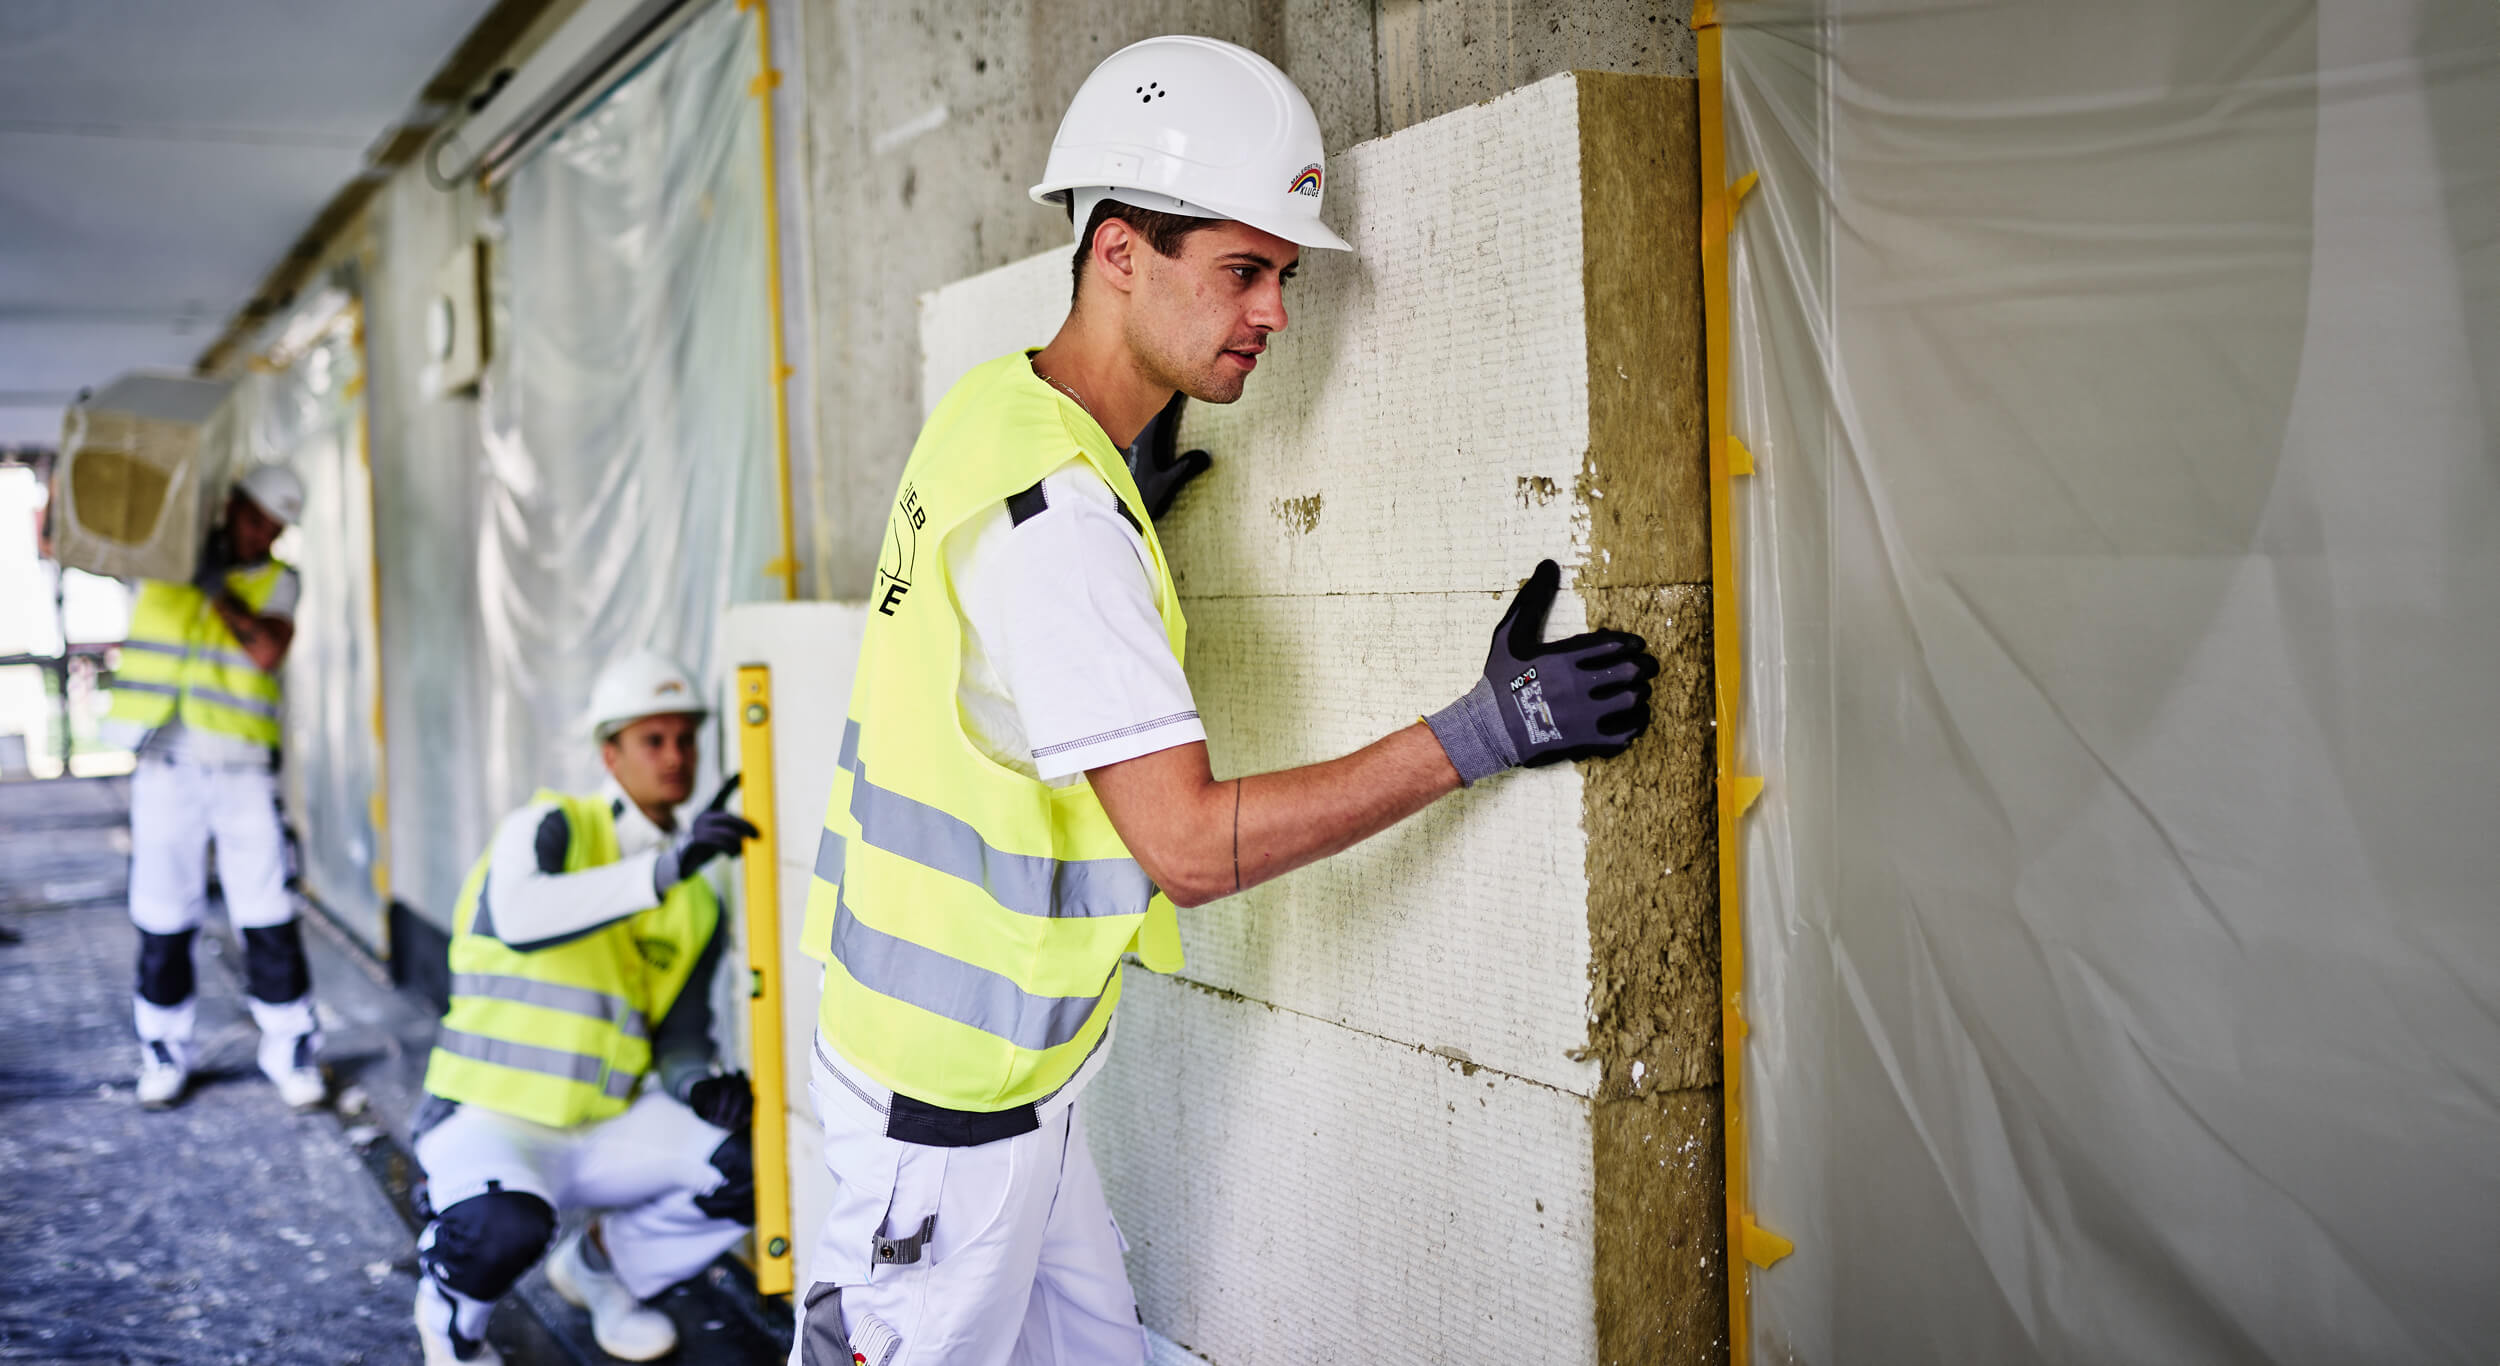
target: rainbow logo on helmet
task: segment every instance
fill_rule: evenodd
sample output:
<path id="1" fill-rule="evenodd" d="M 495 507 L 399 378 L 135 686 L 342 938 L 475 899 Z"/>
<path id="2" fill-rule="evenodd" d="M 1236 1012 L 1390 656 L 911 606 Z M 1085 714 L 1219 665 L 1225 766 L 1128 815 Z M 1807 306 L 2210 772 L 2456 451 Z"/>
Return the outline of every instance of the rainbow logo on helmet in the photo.
<path id="1" fill-rule="evenodd" d="M 1295 178 L 1289 188 L 1289 193 L 1306 195 L 1316 198 L 1322 195 L 1322 167 L 1315 163 L 1305 167 Z"/>

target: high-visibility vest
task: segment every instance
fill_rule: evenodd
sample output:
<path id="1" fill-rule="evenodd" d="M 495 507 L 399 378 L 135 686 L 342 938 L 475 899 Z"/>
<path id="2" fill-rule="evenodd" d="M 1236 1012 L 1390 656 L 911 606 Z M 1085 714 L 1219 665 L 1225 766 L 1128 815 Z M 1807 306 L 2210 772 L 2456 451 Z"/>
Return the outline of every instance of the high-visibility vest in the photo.
<path id="1" fill-rule="evenodd" d="M 660 905 L 558 945 L 522 953 L 496 938 L 485 885 L 491 852 L 470 872 L 457 904 L 449 953 L 451 996 L 429 1062 L 424 1089 L 444 1099 L 479 1105 L 551 1127 L 565 1128 L 622 1113 L 652 1062 L 650 1034 L 683 992 L 719 921 L 719 902 L 700 875 L 679 882 Z M 541 792 L 533 800 L 558 804 L 571 832 L 563 871 L 573 873 L 619 859 L 614 815 L 608 797 Z"/>
<path id="2" fill-rule="evenodd" d="M 1064 1085 L 1103 1037 L 1120 994 L 1120 957 L 1133 949 L 1150 969 L 1169 972 L 1182 964 L 1176 914 L 1126 848 L 1088 783 L 1056 788 L 986 758 L 962 730 L 956 698 L 963 631 L 942 547 L 953 530 L 1080 456 L 1111 486 L 1142 533 L 1152 561 L 1156 604 L 1175 657 L 1183 653 L 1186 627 L 1166 562 L 1132 477 L 1106 434 L 1087 413 L 1036 376 L 1025 353 L 980 365 L 946 394 L 923 429 L 903 473 L 875 582 L 803 929 L 804 948 L 827 965 L 819 1013 L 821 1030 L 846 1059 L 895 1093 L 951 1109 L 994 1113 L 1037 1101 Z"/>
<path id="3" fill-rule="evenodd" d="M 257 667 L 203 591 L 192 584 L 150 579 L 141 582 L 113 681 L 109 720 L 151 730 L 177 718 L 186 729 L 235 737 L 273 749 L 281 744 L 280 716 L 282 693 L 280 677 Z M 231 570 L 226 577 L 227 591 L 255 614 L 265 606 L 289 568 L 273 558 L 256 567 Z"/>

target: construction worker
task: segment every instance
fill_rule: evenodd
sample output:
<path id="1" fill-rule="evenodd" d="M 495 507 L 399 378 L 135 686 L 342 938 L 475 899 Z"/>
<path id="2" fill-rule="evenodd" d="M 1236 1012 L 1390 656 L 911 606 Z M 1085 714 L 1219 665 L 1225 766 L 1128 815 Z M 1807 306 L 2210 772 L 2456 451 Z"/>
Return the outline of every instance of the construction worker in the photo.
<path id="1" fill-rule="evenodd" d="M 308 967 L 287 877 L 276 777 L 282 696 L 279 672 L 294 635 L 293 617 L 302 588 L 297 570 L 271 556 L 272 543 L 303 514 L 304 490 L 296 474 L 282 466 L 260 465 L 241 476 L 207 539 L 192 581 L 141 580 L 114 679 L 106 734 L 133 749 L 129 907 L 139 938 L 135 1016 L 142 1052 L 136 1090 L 143 1107 L 164 1108 L 179 1100 L 189 1080 L 196 1009 L 193 943 L 207 905 L 207 854 L 213 841 L 225 906 L 242 942 L 250 1010 L 260 1030 L 259 1065 L 291 1106 L 309 1109 L 325 1098 Z"/>
<path id="2" fill-rule="evenodd" d="M 694 681 L 670 658 L 641 650 L 611 663 L 594 685 L 589 727 L 611 780 L 596 792 L 572 796 L 546 791 L 502 821 L 491 847 L 470 874 L 454 912 L 450 992 L 413 1129 L 432 1215 L 419 1237 L 421 1278 L 415 1313 L 427 1366 L 500 1361 L 483 1336 L 491 1308 L 548 1249 L 564 1212 L 596 1213 L 548 1256 L 548 1280 L 562 1296 L 589 1311 L 599 1348 L 621 1360 L 645 1361 L 673 1351 L 678 1334 L 668 1317 L 643 1302 L 708 1265 L 752 1223 L 751 1086 L 744 1073 L 721 1074 L 715 1064 L 710 993 L 724 938 L 717 896 L 699 871 L 715 859 L 738 857 L 755 828 L 721 808 L 735 782 L 688 821 L 677 814 L 692 792 L 706 710 Z"/>
<path id="3" fill-rule="evenodd" d="M 1490 660 L 1458 702 L 1351 755 L 1310 767 L 1217 781 L 1181 665 L 1185 628 L 1152 516 L 1208 459 L 1171 454 L 1177 397 L 1232 403 L 1287 318 L 1282 293 L 1303 248 L 1347 249 L 1319 219 L 1325 154 L 1308 102 L 1277 68 L 1244 48 L 1195 37 L 1165 37 L 1124 48 L 1091 73 L 1064 116 L 1035 199 L 1066 205 L 1077 228 L 1073 306 L 1050 345 L 980 365 L 940 400 L 911 453 L 889 518 L 808 907 L 805 945 L 826 963 L 811 1081 L 835 1193 L 816 1246 L 792 1360 L 797 1366 L 1141 1362 L 1147 1350 L 1116 1231 L 1086 1145 L 1078 1097 L 1103 1064 L 1126 951 L 1166 972 L 1179 964 L 1176 906 L 1197 906 L 1347 848 L 1460 788 L 1510 766 L 1616 754 L 1646 727 L 1653 661 L 1639 637 L 1609 630 L 1543 641 L 1559 570 L 1540 564 L 1495 631 Z M 1349 659 L 1312 677 L 1376 694 Z"/>

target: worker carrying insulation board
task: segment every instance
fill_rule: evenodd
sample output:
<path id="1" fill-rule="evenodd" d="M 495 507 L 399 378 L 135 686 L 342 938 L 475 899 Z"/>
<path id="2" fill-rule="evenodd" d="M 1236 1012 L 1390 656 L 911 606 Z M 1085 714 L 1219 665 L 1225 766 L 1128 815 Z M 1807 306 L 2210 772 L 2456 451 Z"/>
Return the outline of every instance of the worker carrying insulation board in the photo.
<path id="1" fill-rule="evenodd" d="M 142 1050 L 136 1095 L 145 1108 L 166 1108 L 179 1100 L 189 1082 L 196 1009 L 194 941 L 207 909 L 208 851 L 214 845 L 224 904 L 241 940 L 250 1009 L 261 1034 L 257 1061 L 290 1105 L 306 1109 L 325 1100 L 307 963 L 288 879 L 276 773 L 281 737 L 281 667 L 291 644 L 301 583 L 298 571 L 270 554 L 277 537 L 303 514 L 304 489 L 296 474 L 281 465 L 260 465 L 238 480 L 188 582 L 141 579 L 111 689 L 107 734 L 137 754 L 131 787 L 132 862 L 128 906 L 140 938 L 134 1011 Z"/>
<path id="2" fill-rule="evenodd" d="M 938 402 L 903 471 L 873 592 L 803 933 L 825 966 L 811 1088 L 836 1189 L 815 1250 L 792 1359 L 796 1366 L 1140 1362 L 1147 1351 L 1119 1240 L 1085 1141 L 1080 1096 L 1104 1064 L 1125 952 L 1165 972 L 1180 964 L 1176 909 L 1228 895 L 1349 847 L 1463 787 L 1513 766 L 1617 754 L 1646 727 L 1654 661 L 1640 637 L 1610 630 L 1545 641 L 1558 567 L 1539 564 L 1498 624 L 1484 672 L 1449 706 L 1342 759 L 1286 771 L 1216 780 L 1182 664 L 1186 628 L 1153 520 L 1208 457 L 1171 453 L 1180 401 L 1234 402 L 1287 317 L 1283 294 L 1303 248 L 1348 249 L 1321 221 L 1324 148 L 1307 100 L 1275 66 L 1241 47 L 1195 37 L 1163 37 L 1121 49 L 1090 75 L 1066 112 L 1034 199 L 1065 206 L 1077 228 L 1074 305 L 1050 345 L 979 365 Z M 1346 676 L 1338 686 L 1375 692 L 1390 679 Z"/>
<path id="3" fill-rule="evenodd" d="M 492 1306 L 548 1249 L 563 1213 L 594 1212 L 547 1257 L 548 1280 L 561 1295 L 590 1312 L 594 1339 L 609 1356 L 640 1362 L 670 1353 L 678 1339 L 669 1317 L 643 1302 L 708 1265 L 752 1223 L 751 1085 L 745 1074 L 721 1074 L 715 1063 L 710 992 L 725 937 L 719 901 L 701 869 L 740 852 L 756 829 L 723 807 L 735 780 L 691 819 L 678 816 L 692 789 L 706 709 L 692 677 L 665 656 L 641 650 L 613 662 L 594 684 L 589 724 L 611 781 L 578 796 L 546 791 L 505 819 L 459 895 L 449 950 L 450 992 L 413 1128 L 431 1216 L 419 1236 L 421 1276 L 415 1314 L 428 1366 L 500 1361 L 482 1337 Z"/>

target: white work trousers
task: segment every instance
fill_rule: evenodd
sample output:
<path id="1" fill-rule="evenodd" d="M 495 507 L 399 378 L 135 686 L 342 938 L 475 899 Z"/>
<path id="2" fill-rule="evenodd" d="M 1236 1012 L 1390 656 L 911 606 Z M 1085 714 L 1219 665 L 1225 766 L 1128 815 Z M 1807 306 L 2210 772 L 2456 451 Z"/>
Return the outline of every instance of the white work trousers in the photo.
<path id="1" fill-rule="evenodd" d="M 216 766 L 151 754 L 141 760 L 131 778 L 131 866 L 128 901 L 131 918 L 139 930 L 169 935 L 200 927 L 206 915 L 208 850 L 214 841 L 226 910 L 237 929 L 263 929 L 295 919 L 293 899 L 286 887 L 285 853 L 276 777 L 269 769 Z M 187 1046 L 193 1030 L 193 1002 L 161 1007 L 139 998 L 135 1003 L 140 1038 Z M 263 1033 L 284 1038 L 311 1032 L 315 1024 L 309 1000 L 286 1003 L 251 1002 Z"/>
<path id="2" fill-rule="evenodd" d="M 616 1117 L 561 1130 L 468 1103 L 416 1139 L 415 1154 L 427 1177 L 429 1203 L 438 1213 L 495 1188 L 539 1197 L 557 1212 L 599 1210 L 602 1240 L 618 1280 L 639 1299 L 648 1299 L 702 1270 L 746 1232 L 745 1223 L 704 1214 L 694 1201 L 722 1186 L 724 1175 L 709 1160 L 729 1134 L 653 1087 Z"/>
<path id="3" fill-rule="evenodd" d="M 285 886 L 284 845 L 275 775 L 264 768 L 224 768 L 152 756 L 142 760 L 132 777 L 130 911 L 134 924 L 149 933 L 171 934 L 201 926 L 207 907 L 207 856 L 214 840 L 227 913 L 238 928 L 267 928 L 294 919 L 294 907 Z"/>
<path id="4" fill-rule="evenodd" d="M 816 1247 L 790 1366 L 844 1366 L 827 1320 L 836 1314 L 848 1344 L 868 1366 L 1130 1366 L 1145 1361 L 1146 1341 L 1122 1259 L 1124 1248 L 1087 1145 L 1079 1101 L 1071 1095 L 1038 1106 L 1038 1130 L 972 1147 L 931 1147 L 890 1139 L 872 1098 L 882 1093 L 853 1070 L 837 1076 L 826 1040 L 816 1039 L 809 1092 L 825 1134 L 824 1158 L 837 1183 Z M 878 1239 L 910 1239 L 933 1215 L 928 1241 L 910 1265 L 882 1264 L 875 1253 Z"/>

